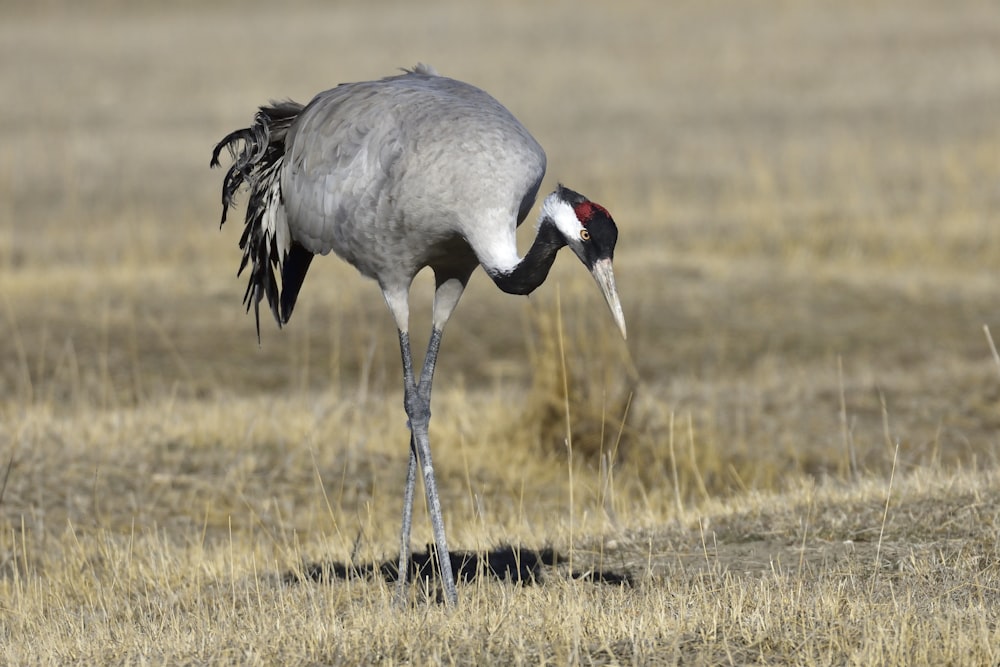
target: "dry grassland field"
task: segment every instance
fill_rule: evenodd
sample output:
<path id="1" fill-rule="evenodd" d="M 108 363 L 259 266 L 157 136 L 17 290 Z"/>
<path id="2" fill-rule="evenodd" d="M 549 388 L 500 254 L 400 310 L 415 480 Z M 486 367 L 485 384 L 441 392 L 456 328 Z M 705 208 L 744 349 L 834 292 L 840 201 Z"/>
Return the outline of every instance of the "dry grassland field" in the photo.
<path id="1" fill-rule="evenodd" d="M 1000 333 L 1000 6 L 992 0 L 568 2 L 123 3 L 4 2 L 0 13 L 0 664 L 586 664 L 997 665 L 1000 661 L 1000 371 L 987 333 Z M 242 208 L 219 231 L 221 170 L 208 170 L 211 148 L 270 99 L 307 99 L 340 82 L 377 78 L 421 61 L 488 90 L 514 111 L 547 150 L 545 194 L 562 181 L 610 208 L 620 228 L 615 268 L 630 335 L 623 343 L 592 280 L 568 251 L 561 254 L 548 281 L 529 298 L 507 296 L 479 271 L 445 334 L 430 432 L 450 544 L 468 558 L 455 612 L 440 603 L 438 581 L 426 570 L 410 588 L 408 607 L 394 608 L 390 564 L 396 556 L 408 443 L 395 329 L 376 285 L 333 256 L 314 261 L 289 327 L 263 319 L 259 346 L 237 276 Z M 413 287 L 412 330 L 420 350 L 429 330 L 431 278 L 421 274 Z M 422 500 L 411 540 L 418 555 L 433 538 Z M 489 570 L 506 556 L 520 568 L 521 580 Z M 523 252 L 533 234 L 531 221 L 518 234 Z"/>

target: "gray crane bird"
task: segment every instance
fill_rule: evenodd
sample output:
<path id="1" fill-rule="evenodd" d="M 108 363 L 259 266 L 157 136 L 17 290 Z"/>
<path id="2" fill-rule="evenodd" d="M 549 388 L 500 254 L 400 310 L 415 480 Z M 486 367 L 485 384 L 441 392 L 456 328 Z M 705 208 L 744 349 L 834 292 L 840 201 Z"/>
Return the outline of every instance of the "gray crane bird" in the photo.
<path id="1" fill-rule="evenodd" d="M 344 84 L 316 95 L 307 106 L 288 101 L 260 107 L 251 126 L 228 134 L 214 149 L 210 166 L 219 166 L 219 154 L 227 148 L 233 160 L 222 185 L 222 225 L 238 191 L 245 187 L 250 192 L 240 244 L 243 254 L 238 274 L 251 267 L 244 305 L 254 308 L 258 340 L 260 336 L 259 305 L 264 296 L 279 327 L 288 322 L 313 256 L 332 251 L 367 277 L 377 281 L 397 326 L 403 366 L 404 404 L 411 432 L 409 465 L 404 498 L 397 591 L 399 601 L 405 599 L 415 479 L 419 460 L 432 524 L 442 583 L 448 605 L 456 605 L 457 595 L 434 474 L 428 435 L 432 381 L 444 328 L 477 265 L 506 293 L 527 295 L 546 279 L 558 250 L 567 245 L 595 277 L 623 337 L 627 331 L 611 265 L 618 233 L 608 210 L 561 185 L 544 200 L 534 241 L 523 259 L 517 252 L 516 230 L 531 210 L 546 169 L 545 151 L 514 116 L 489 94 L 472 85 L 438 75 L 431 67 L 420 65 L 401 74 L 379 80 Z M 431 267 L 435 281 L 431 333 L 420 377 L 415 377 L 408 330 L 408 294 L 414 276 L 425 267 Z"/>

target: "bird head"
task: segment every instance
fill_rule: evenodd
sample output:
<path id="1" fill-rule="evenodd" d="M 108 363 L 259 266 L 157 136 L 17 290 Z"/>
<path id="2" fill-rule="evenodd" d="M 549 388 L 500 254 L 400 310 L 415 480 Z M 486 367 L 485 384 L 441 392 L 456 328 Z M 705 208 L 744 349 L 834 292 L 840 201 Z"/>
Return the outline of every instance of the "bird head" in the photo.
<path id="1" fill-rule="evenodd" d="M 550 220 L 565 239 L 566 243 L 589 270 L 603 293 L 622 336 L 626 338 L 626 325 L 614 278 L 612 262 L 618 235 L 618 230 L 609 212 L 603 207 L 591 201 L 584 196 L 559 184 L 558 189 L 546 198 L 542 207 L 542 220 Z"/>

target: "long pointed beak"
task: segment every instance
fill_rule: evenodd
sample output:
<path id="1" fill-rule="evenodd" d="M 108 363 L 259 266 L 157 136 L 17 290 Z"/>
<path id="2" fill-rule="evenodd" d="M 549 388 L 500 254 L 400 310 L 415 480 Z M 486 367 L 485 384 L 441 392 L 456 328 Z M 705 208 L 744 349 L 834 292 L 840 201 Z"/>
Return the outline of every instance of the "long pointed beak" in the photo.
<path id="1" fill-rule="evenodd" d="M 616 286 L 611 259 L 600 259 L 593 265 L 592 275 L 600 288 L 610 308 L 616 323 L 624 339 L 627 339 L 625 319 Z"/>

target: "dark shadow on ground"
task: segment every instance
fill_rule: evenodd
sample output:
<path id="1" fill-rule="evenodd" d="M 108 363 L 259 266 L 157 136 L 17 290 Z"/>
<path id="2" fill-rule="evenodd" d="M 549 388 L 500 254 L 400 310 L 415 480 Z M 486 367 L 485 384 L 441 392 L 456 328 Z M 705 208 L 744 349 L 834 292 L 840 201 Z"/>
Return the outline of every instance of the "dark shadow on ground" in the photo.
<path id="1" fill-rule="evenodd" d="M 498 580 L 531 585 L 543 583 L 543 570 L 567 563 L 568 559 L 549 548 L 539 550 L 503 545 L 486 552 L 453 551 L 449 554 L 456 580 L 468 583 L 480 577 L 491 577 Z M 301 571 L 286 572 L 283 580 L 287 583 L 298 583 L 305 581 L 328 583 L 336 580 L 381 577 L 387 582 L 398 581 L 398 561 L 390 560 L 380 563 L 359 564 L 332 562 L 306 563 Z M 432 544 L 423 552 L 413 553 L 409 560 L 409 581 L 439 579 L 436 550 Z M 606 584 L 630 586 L 634 583 L 631 573 L 590 569 L 568 573 L 574 579 Z"/>

